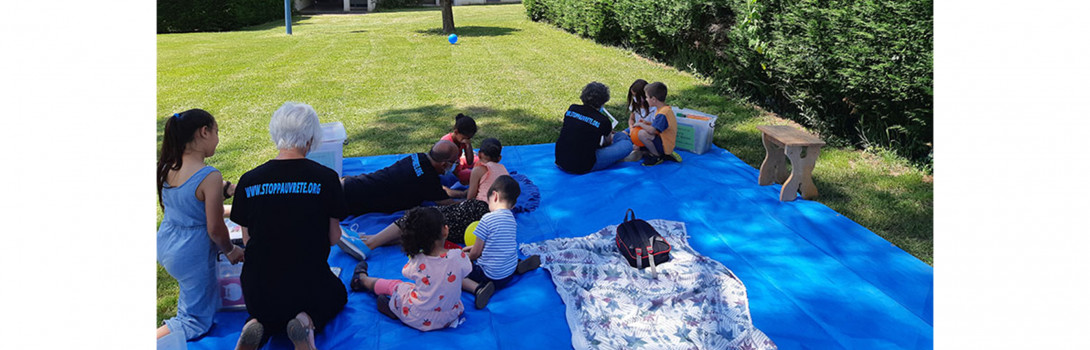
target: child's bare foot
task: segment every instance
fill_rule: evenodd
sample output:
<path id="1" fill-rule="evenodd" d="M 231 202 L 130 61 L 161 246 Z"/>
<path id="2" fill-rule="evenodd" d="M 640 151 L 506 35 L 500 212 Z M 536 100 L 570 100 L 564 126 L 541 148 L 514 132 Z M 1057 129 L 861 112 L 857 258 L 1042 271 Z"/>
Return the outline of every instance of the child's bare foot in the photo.
<path id="1" fill-rule="evenodd" d="M 627 156 L 622 160 L 625 162 L 630 162 L 640 160 L 642 157 L 642 151 L 641 153 L 638 149 L 634 150 Z"/>
<path id="2" fill-rule="evenodd" d="M 294 345 L 296 350 L 317 350 L 314 341 L 313 323 L 310 317 L 304 312 L 300 312 L 296 317 L 288 322 L 286 327 L 287 335 Z"/>
<path id="3" fill-rule="evenodd" d="M 261 344 L 263 337 L 263 325 L 255 319 L 250 319 L 244 326 L 242 330 L 238 341 L 236 345 L 236 350 L 256 350 Z"/>

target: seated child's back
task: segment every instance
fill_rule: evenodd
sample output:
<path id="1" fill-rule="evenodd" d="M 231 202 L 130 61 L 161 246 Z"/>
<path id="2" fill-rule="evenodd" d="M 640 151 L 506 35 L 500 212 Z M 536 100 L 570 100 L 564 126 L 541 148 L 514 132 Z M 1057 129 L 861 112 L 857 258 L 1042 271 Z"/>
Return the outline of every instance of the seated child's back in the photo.
<path id="1" fill-rule="evenodd" d="M 509 208 L 494 210 L 483 216 L 475 232 L 478 238 L 486 243 L 477 262 L 487 277 L 496 280 L 506 278 L 514 272 L 517 262 L 517 245 L 516 240 L 517 224 L 512 212 Z"/>

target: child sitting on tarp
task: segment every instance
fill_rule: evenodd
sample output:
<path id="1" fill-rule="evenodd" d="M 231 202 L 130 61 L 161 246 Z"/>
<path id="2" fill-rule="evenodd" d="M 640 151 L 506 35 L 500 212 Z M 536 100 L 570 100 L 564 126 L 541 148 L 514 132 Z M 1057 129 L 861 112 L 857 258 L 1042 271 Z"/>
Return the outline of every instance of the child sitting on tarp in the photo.
<path id="1" fill-rule="evenodd" d="M 463 114 L 459 113 L 455 118 L 455 124 L 451 132 L 441 137 L 441 140 L 449 141 L 457 145 L 463 154 L 459 160 L 453 171 L 454 175 L 459 183 L 463 185 L 469 185 L 471 173 L 478 160 L 474 154 L 471 140 L 477 132 L 477 126 L 474 119 Z M 444 179 L 444 185 L 449 186 L 453 186 L 454 181 L 449 179 Z"/>
<path id="2" fill-rule="evenodd" d="M 650 123 L 646 122 L 638 123 L 643 129 L 639 131 L 638 138 L 646 146 L 640 149 L 649 152 L 644 156 L 643 165 L 650 166 L 661 164 L 665 160 L 681 162 L 681 157 L 674 152 L 677 125 L 676 116 L 670 107 L 665 104 L 667 93 L 667 86 L 659 81 L 645 86 L 648 104 L 656 109 L 655 115 Z"/>
<path id="3" fill-rule="evenodd" d="M 466 232 L 477 236 L 474 244 L 465 247 L 464 251 L 469 253 L 469 258 L 474 261 L 472 271 L 461 284 L 464 291 L 475 293 L 475 308 L 480 309 L 487 305 L 489 299 L 495 289 L 504 287 L 516 273 L 521 274 L 540 267 L 540 258 L 536 255 L 521 261 L 517 259 L 517 246 L 516 239 L 517 225 L 511 209 L 515 206 L 520 190 L 519 183 L 507 174 L 497 178 L 487 191 L 487 200 L 490 212 L 482 217 L 474 232 Z"/>
<path id="4" fill-rule="evenodd" d="M 656 108 L 650 106 L 646 97 L 645 88 L 649 83 L 642 79 L 637 79 L 630 86 L 626 100 L 627 106 L 630 113 L 628 121 L 629 128 L 623 131 L 628 134 L 633 144 L 633 151 L 623 160 L 628 161 L 639 160 L 642 155 L 640 148 L 645 146 L 639 138 L 639 132 L 643 129 L 642 124 L 648 124 L 656 114 Z"/>
<path id="5" fill-rule="evenodd" d="M 406 212 L 402 242 L 402 250 L 411 256 L 401 273 L 415 282 L 404 282 L 400 280 L 381 279 L 368 276 L 366 260 L 357 264 L 350 285 L 353 291 L 372 291 L 377 295 L 378 309 L 381 313 L 394 319 L 399 319 L 408 326 L 423 331 L 439 329 L 461 323 L 464 310 L 460 297 L 461 280 L 472 270 L 472 265 L 465 253 L 458 249 L 443 249 L 449 231 L 441 213 L 433 207 L 417 207 Z"/>

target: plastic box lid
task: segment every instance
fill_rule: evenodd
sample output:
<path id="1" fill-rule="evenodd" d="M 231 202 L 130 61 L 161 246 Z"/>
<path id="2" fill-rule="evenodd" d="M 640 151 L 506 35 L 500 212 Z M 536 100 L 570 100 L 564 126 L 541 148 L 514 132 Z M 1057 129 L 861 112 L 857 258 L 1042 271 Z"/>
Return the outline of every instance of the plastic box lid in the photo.
<path id="1" fill-rule="evenodd" d="M 346 131 L 343 124 L 338 121 L 321 124 L 322 137 L 323 143 L 330 142 L 343 143 L 347 138 Z"/>

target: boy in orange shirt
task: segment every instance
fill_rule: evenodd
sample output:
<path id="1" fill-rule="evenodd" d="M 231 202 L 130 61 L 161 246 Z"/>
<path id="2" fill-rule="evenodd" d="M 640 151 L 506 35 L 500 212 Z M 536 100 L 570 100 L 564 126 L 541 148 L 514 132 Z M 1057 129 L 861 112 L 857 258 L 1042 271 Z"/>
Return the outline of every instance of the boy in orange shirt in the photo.
<path id="1" fill-rule="evenodd" d="M 656 114 L 650 123 L 643 121 L 637 123 L 643 128 L 639 132 L 638 137 L 649 153 L 643 157 L 643 166 L 652 166 L 660 164 L 666 160 L 681 162 L 681 157 L 674 152 L 677 129 L 676 115 L 669 106 L 665 105 L 667 93 L 667 86 L 661 82 L 654 82 L 645 87 L 648 105 L 656 108 Z"/>

